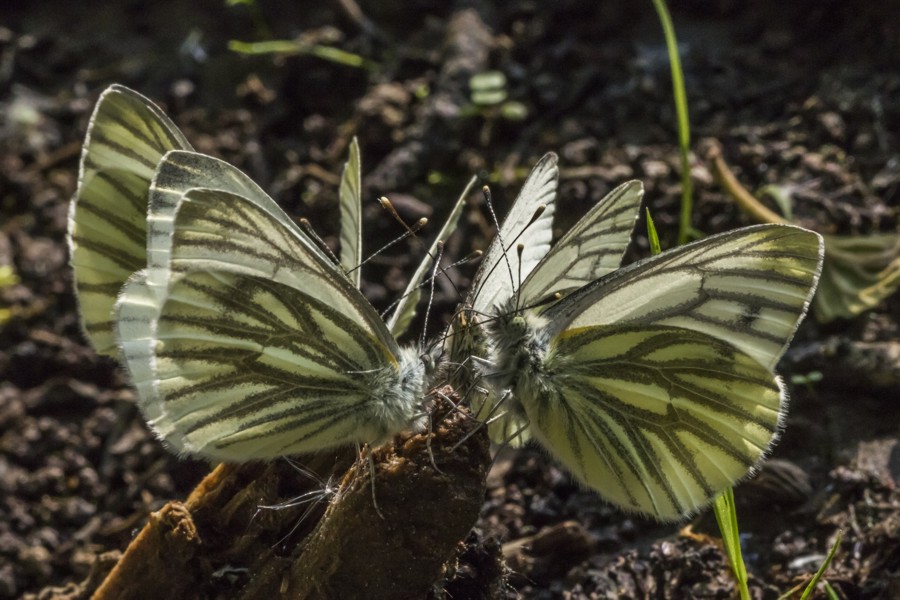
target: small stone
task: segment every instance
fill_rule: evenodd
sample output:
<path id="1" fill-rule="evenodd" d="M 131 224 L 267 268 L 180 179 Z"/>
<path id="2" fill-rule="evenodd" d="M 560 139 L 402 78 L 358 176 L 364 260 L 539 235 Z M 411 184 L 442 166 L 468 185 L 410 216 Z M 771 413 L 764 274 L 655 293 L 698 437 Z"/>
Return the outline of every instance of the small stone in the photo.
<path id="1" fill-rule="evenodd" d="M 17 597 L 17 588 L 15 578 L 15 576 L 12 565 L 7 564 L 0 567 L 0 597 L 5 598 L 10 598 Z"/>
<path id="2" fill-rule="evenodd" d="M 52 571 L 52 567 L 50 563 L 51 557 L 51 553 L 44 546 L 31 546 L 23 549 L 19 552 L 18 559 L 23 571 L 28 575 L 34 578 L 41 579 L 49 577 Z"/>

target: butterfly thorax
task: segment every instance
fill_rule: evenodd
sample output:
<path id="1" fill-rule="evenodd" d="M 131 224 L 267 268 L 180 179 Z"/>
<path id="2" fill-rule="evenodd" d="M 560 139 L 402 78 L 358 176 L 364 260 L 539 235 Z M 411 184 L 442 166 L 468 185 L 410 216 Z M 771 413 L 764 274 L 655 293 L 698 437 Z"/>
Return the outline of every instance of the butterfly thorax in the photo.
<path id="1" fill-rule="evenodd" d="M 491 349 L 494 371 L 491 375 L 491 382 L 496 389 L 511 389 L 514 397 L 519 395 L 520 390 L 533 391 L 543 387 L 542 382 L 546 382 L 546 358 L 549 347 L 549 336 L 546 332 L 547 320 L 538 313 L 532 310 L 521 311 L 514 308 L 512 300 L 488 326 L 492 345 Z"/>
<path id="2" fill-rule="evenodd" d="M 402 348 L 397 356 L 398 364 L 368 373 L 367 387 L 371 392 L 365 410 L 359 413 L 360 429 L 365 431 L 365 439 L 360 440 L 378 444 L 400 431 L 412 429 L 416 431 L 423 430 L 426 416 L 423 407 L 425 392 L 426 369 L 418 351 L 415 347 Z"/>

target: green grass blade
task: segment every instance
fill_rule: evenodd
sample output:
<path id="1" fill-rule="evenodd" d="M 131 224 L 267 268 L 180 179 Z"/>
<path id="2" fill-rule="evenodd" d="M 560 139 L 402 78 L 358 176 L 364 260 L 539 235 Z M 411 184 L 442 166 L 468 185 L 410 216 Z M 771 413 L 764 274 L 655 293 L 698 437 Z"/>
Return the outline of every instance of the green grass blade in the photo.
<path id="1" fill-rule="evenodd" d="M 804 591 L 800 599 L 801 600 L 806 600 L 812 593 L 832 561 L 841 542 L 842 538 L 842 532 L 838 530 L 835 542 L 830 550 L 828 555 Z"/>
<path id="2" fill-rule="evenodd" d="M 693 188 L 691 174 L 689 153 L 690 149 L 690 129 L 686 94 L 675 32 L 670 15 L 664 0 L 652 0 L 662 26 L 666 42 L 672 76 L 673 90 L 677 117 L 679 148 L 681 162 L 682 194 L 678 241 L 679 245 L 688 242 L 692 232 L 691 219 L 693 200 Z"/>
<path id="3" fill-rule="evenodd" d="M 647 208 L 646 211 L 648 236 L 650 247 L 651 255 L 656 255 L 660 253 L 661 249 L 656 228 L 651 216 L 649 208 Z"/>
<path id="4" fill-rule="evenodd" d="M 750 596 L 747 584 L 747 572 L 742 556 L 733 489 L 729 487 L 716 498 L 713 506 L 718 525 L 722 536 L 723 543 L 738 585 L 741 600 L 749 600 Z"/>
<path id="5" fill-rule="evenodd" d="M 295 40 L 272 40 L 260 42 L 245 42 L 231 39 L 228 44 L 229 50 L 242 54 L 250 56 L 272 54 L 295 55 L 299 54 L 312 56 L 335 63 L 355 68 L 359 68 L 371 71 L 377 70 L 378 64 L 359 55 L 330 46 L 306 44 Z"/>

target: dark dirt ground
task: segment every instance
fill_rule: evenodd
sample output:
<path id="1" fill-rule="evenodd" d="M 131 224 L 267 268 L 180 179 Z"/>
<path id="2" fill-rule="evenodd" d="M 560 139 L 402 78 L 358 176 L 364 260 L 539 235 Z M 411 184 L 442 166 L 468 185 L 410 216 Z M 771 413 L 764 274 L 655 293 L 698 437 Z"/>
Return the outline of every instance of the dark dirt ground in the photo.
<path id="1" fill-rule="evenodd" d="M 629 178 L 641 179 L 665 248 L 674 244 L 679 200 L 678 159 L 668 66 L 659 26 L 649 2 L 451 2 L 361 3 L 385 39 L 369 35 L 333 1 L 300 8 L 287 1 L 259 0 L 260 14 L 212 0 L 195 3 L 120 2 L 107 7 L 60 2 L 5 4 L 0 30 L 0 265 L 11 265 L 21 282 L 0 289 L 0 308 L 8 309 L 0 334 L 0 598 L 53 597 L 50 588 L 86 578 L 97 553 L 123 548 L 151 511 L 189 492 L 209 466 L 172 457 L 146 430 L 121 369 L 93 354 L 79 333 L 64 240 L 68 202 L 76 186 L 78 152 L 98 92 L 114 81 L 128 85 L 163 104 L 198 150 L 224 158 L 249 173 L 292 214 L 308 216 L 328 242 L 336 239 L 336 180 L 351 135 L 361 138 L 367 199 L 387 193 L 407 220 L 444 212 L 472 173 L 488 176 L 502 214 L 531 165 L 546 151 L 559 151 L 563 168 L 558 226 L 562 232 L 611 187 Z M 897 3 L 681 1 L 671 2 L 686 74 L 695 150 L 709 137 L 721 140 L 726 158 L 750 190 L 769 184 L 791 185 L 797 222 L 825 233 L 896 231 L 900 201 L 900 15 Z M 786 378 L 820 371 L 822 381 L 791 387 L 791 408 L 783 438 L 761 476 L 736 488 L 752 594 L 772 599 L 813 574 L 841 529 L 845 538 L 826 578 L 843 598 L 900 598 L 900 358 L 900 301 L 895 297 L 856 319 L 821 325 L 808 318 L 779 369 Z M 735 592 L 724 555 L 704 532 L 718 536 L 710 513 L 697 517 L 689 531 L 624 515 L 578 487 L 536 448 L 498 456 L 465 568 L 478 570 L 478 548 L 501 548 L 512 574 L 498 598 L 730 598 Z M 296 37 L 326 41 L 376 61 L 372 72 L 307 56 L 246 58 L 227 51 L 226 41 Z M 695 226 L 707 234 L 750 224 L 715 184 L 707 166 L 695 157 Z M 509 97 L 528 109 L 521 122 L 467 104 L 466 74 L 492 69 L 506 73 Z M 375 258 L 364 273 L 366 295 L 382 308 L 401 290 L 415 259 L 403 245 Z M 483 207 L 473 207 L 447 254 L 455 259 L 484 246 L 491 229 Z M 370 252 L 398 234 L 398 226 L 372 202 L 365 225 Z M 432 332 L 451 311 L 459 296 L 450 286 L 438 288 Z M 465 5 L 477 9 L 464 27 L 447 28 Z M 646 254 L 646 239 L 640 234 L 630 258 Z"/>

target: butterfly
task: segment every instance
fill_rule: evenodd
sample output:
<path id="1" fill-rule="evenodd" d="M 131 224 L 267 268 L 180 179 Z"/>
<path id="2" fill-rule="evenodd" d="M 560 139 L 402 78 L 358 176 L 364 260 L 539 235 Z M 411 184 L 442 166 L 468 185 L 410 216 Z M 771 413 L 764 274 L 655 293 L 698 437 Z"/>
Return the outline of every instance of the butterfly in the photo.
<path id="1" fill-rule="evenodd" d="M 355 143 L 343 175 L 340 196 L 344 223 L 341 236 L 350 240 L 342 252 L 341 267 L 287 216 L 276 203 L 243 173 L 222 161 L 193 151 L 181 132 L 151 101 L 124 86 L 113 86 L 103 93 L 91 119 L 82 155 L 79 185 L 70 210 L 69 241 L 84 333 L 98 352 L 121 356 L 138 392 L 140 408 L 154 432 L 178 453 L 228 461 L 244 461 L 323 449 L 354 442 L 379 442 L 406 428 L 420 427 L 426 387 L 426 367 L 418 348 L 401 348 L 382 319 L 358 290 L 359 278 L 350 274 L 359 257 L 359 154 Z"/>
<path id="2" fill-rule="evenodd" d="M 619 186 L 602 199 L 562 238 L 551 249 L 552 229 L 559 175 L 557 154 L 548 153 L 534 166 L 497 235 L 489 247 L 475 276 L 461 315 L 464 326 L 455 321 L 450 335 L 453 364 L 469 364 L 469 379 L 482 380 L 488 366 L 481 358 L 491 354 L 490 347 L 495 341 L 486 328 L 486 322 L 499 317 L 514 296 L 522 306 L 535 305 L 578 288 L 617 269 L 631 239 L 643 192 L 640 182 L 631 181 Z M 513 410 L 494 416 L 497 398 L 488 385 L 486 394 L 470 393 L 475 414 L 491 421 L 491 437 L 499 443 L 510 442 L 517 447 L 531 437 L 526 422 Z M 475 387 L 470 380 L 466 387 Z"/>
<path id="3" fill-rule="evenodd" d="M 540 207 L 552 201 L 547 166 L 556 160 L 545 157 L 532 173 L 476 275 L 468 309 L 472 326 L 462 328 L 460 339 L 480 338 L 485 353 L 480 377 L 506 412 L 504 431 L 535 439 L 582 483 L 625 510 L 671 521 L 696 511 L 727 486 L 746 476 L 769 451 L 783 424 L 788 392 L 773 370 L 807 310 L 821 271 L 823 248 L 820 235 L 798 227 L 779 225 L 750 227 L 712 236 L 617 269 L 640 203 L 640 185 L 632 183 L 616 188 L 548 251 Z"/>

